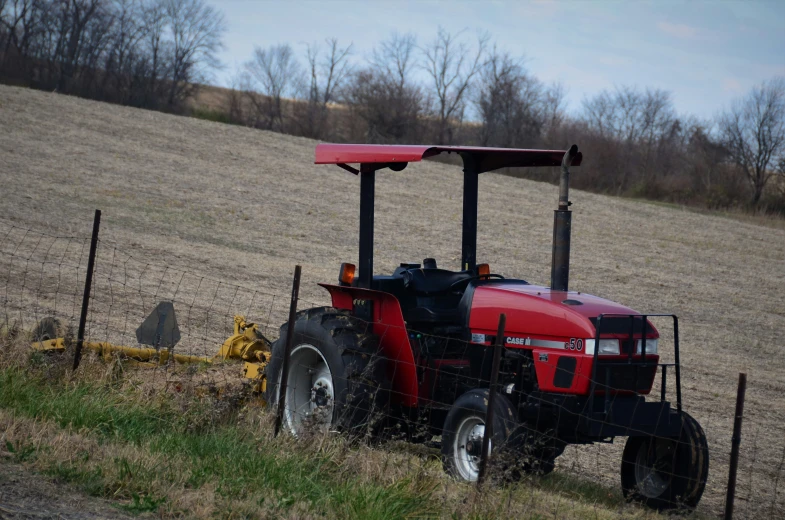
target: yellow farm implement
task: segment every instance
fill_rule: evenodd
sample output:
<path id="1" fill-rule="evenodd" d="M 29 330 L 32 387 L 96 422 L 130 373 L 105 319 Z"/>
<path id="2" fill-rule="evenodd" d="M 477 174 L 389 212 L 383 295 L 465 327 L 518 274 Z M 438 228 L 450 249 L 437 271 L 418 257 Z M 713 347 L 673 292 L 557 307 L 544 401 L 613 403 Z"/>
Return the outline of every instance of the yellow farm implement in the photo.
<path id="1" fill-rule="evenodd" d="M 171 303 L 162 302 L 150 315 L 136 332 L 140 344 L 154 345 L 151 347 L 134 347 L 117 345 L 107 342 L 84 342 L 82 348 L 97 354 L 107 361 L 119 356 L 123 360 L 140 367 L 155 367 L 165 365 L 171 362 L 182 364 L 210 364 L 233 360 L 243 361 L 243 376 L 253 381 L 254 390 L 263 393 L 266 389 L 265 369 L 271 358 L 271 342 L 260 332 L 257 324 L 246 321 L 244 316 L 238 315 L 234 317 L 234 330 L 232 335 L 224 341 L 215 355 L 211 357 L 180 354 L 173 352 L 174 345 L 180 338 Z M 62 325 L 56 318 L 44 318 L 33 331 L 33 341 L 31 345 L 34 350 L 44 352 L 65 352 L 67 343 Z M 164 308 L 167 312 L 161 313 Z"/>

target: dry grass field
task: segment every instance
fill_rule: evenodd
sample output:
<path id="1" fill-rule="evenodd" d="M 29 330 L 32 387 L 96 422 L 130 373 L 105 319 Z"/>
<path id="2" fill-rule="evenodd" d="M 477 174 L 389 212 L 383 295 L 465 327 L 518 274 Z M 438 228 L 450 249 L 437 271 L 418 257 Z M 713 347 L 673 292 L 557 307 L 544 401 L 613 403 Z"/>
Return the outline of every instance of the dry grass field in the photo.
<path id="1" fill-rule="evenodd" d="M 238 127 L 93 102 L 43 92 L 0 86 L 0 229 L 30 228 L 57 236 L 89 236 L 93 209 L 103 209 L 102 241 L 137 260 L 181 270 L 281 297 L 272 316 L 266 306 L 243 300 L 243 308 L 220 309 L 227 317 L 239 311 L 277 326 L 283 320 L 293 265 L 303 265 L 302 298 L 308 302 L 327 303 L 326 293 L 315 283 L 335 280 L 341 261 L 357 261 L 359 179 L 336 167 L 312 165 L 315 141 Z M 605 297 L 644 312 L 674 312 L 680 319 L 685 407 L 707 431 L 711 453 L 710 479 L 699 511 L 715 516 L 722 511 L 729 456 L 737 373 L 747 372 L 748 381 L 737 504 L 738 517 L 781 517 L 785 500 L 785 228 L 577 191 L 571 195 L 574 210 L 571 288 Z M 398 173 L 385 170 L 377 176 L 376 272 L 391 272 L 399 262 L 435 257 L 442 267 L 457 268 L 460 251 L 461 169 L 426 161 Z M 549 280 L 552 215 L 558 192 L 554 186 L 490 173 L 481 175 L 478 256 L 498 273 L 545 285 Z M 575 472 L 617 487 L 622 442 L 609 445 L 567 448 L 557 471 Z"/>

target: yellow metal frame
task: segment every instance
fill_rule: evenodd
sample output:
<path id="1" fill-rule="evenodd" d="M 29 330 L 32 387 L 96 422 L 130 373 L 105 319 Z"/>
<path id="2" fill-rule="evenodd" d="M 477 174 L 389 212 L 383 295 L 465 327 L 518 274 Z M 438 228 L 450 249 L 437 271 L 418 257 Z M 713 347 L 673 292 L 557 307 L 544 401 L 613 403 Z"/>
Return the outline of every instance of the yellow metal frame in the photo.
<path id="1" fill-rule="evenodd" d="M 266 380 L 265 369 L 271 358 L 271 342 L 260 333 L 257 324 L 246 322 L 245 317 L 237 314 L 234 318 L 234 333 L 222 345 L 214 357 L 207 357 L 177 354 L 167 350 L 157 350 L 153 348 L 120 346 L 105 342 L 84 342 L 83 348 L 96 353 L 108 362 L 117 355 L 140 366 L 152 367 L 165 365 L 171 361 L 182 364 L 206 363 L 210 364 L 230 360 L 244 360 L 243 377 L 254 380 L 254 390 L 263 393 L 266 389 Z M 31 346 L 34 350 L 46 352 L 64 352 L 66 347 L 64 338 L 57 338 L 38 342 L 33 342 Z"/>

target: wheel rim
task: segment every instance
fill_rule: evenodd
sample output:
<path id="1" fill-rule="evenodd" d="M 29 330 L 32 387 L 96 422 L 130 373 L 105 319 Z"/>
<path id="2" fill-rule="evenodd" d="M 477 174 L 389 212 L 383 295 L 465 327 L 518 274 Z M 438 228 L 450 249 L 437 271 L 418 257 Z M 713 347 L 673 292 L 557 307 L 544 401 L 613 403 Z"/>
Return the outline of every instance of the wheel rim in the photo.
<path id="1" fill-rule="evenodd" d="M 453 455 L 456 468 L 461 478 L 466 481 L 476 481 L 478 477 L 483 437 L 484 437 L 485 427 L 483 419 L 476 416 L 471 416 L 462 420 L 458 427 L 453 447 Z M 491 443 L 489 443 L 489 455 L 490 451 Z"/>
<path id="2" fill-rule="evenodd" d="M 675 441 L 668 439 L 652 439 L 641 444 L 635 462 L 635 477 L 638 491 L 647 498 L 657 498 L 663 495 L 670 485 L 674 475 L 674 465 Z"/>
<path id="3" fill-rule="evenodd" d="M 324 356 L 313 345 L 302 344 L 293 349 L 290 359 L 284 414 L 287 426 L 294 435 L 298 435 L 307 429 L 327 430 L 332 422 L 334 409 L 334 387 L 332 375 Z"/>

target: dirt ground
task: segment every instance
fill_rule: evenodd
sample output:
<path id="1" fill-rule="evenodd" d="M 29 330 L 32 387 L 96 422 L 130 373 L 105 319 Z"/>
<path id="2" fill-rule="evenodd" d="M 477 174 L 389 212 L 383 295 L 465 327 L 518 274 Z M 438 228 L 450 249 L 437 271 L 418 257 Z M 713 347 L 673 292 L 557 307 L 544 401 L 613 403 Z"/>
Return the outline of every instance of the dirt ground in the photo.
<path id="1" fill-rule="evenodd" d="M 0 86 L 0 233 L 5 237 L 3 262 L 19 254 L 57 272 L 60 315 L 78 315 L 77 269 L 70 270 L 71 255 L 83 259 L 85 240 L 51 243 L 44 253 L 32 239 L 38 232 L 58 237 L 89 236 L 94 208 L 103 209 L 96 303 L 91 313 L 95 329 L 129 338 L 154 299 L 164 296 L 192 302 L 182 327 L 193 342 L 212 346 L 230 324 L 233 313 L 243 312 L 274 330 L 284 320 L 293 265 L 303 265 L 302 306 L 327 303 L 326 294 L 316 283 L 335 280 L 341 261 L 357 261 L 359 179 L 336 167 L 312 165 L 315 141 L 267 132 L 103 104 L 60 95 Z M 711 515 L 722 512 L 730 448 L 737 374 L 746 371 L 748 379 L 736 517 L 778 516 L 785 505 L 785 244 L 785 229 L 649 203 L 574 191 L 571 288 L 608 298 L 644 312 L 673 312 L 680 317 L 684 406 L 706 429 L 712 457 L 708 486 L 699 510 Z M 462 176 L 459 168 L 427 161 L 397 173 L 386 170 L 377 176 L 375 272 L 391 272 L 398 263 L 435 257 L 442 267 L 459 268 Z M 558 196 L 555 186 L 490 173 L 480 176 L 478 257 L 498 273 L 545 285 L 549 281 L 552 214 Z M 560 470 L 577 472 L 617 487 L 622 443 L 570 448 L 560 460 Z M 19 266 L 7 268 L 4 283 L 6 307 L 40 305 L 46 283 L 14 275 Z M 226 325 L 213 335 L 205 324 L 209 321 Z M 666 321 L 658 321 L 665 339 L 671 332 Z"/>
<path id="2" fill-rule="evenodd" d="M 0 459 L 0 520 L 22 520 L 45 519 L 79 520 L 126 519 L 134 518 L 113 507 L 108 501 L 87 497 L 65 485 L 42 476 L 34 474 L 17 464 L 8 463 Z"/>

